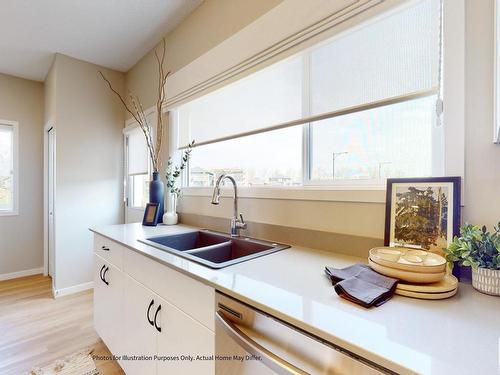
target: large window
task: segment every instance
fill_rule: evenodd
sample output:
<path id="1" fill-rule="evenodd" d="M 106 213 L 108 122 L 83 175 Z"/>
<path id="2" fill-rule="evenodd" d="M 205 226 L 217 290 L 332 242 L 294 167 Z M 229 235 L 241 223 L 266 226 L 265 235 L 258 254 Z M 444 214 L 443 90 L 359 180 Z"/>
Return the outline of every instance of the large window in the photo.
<path id="1" fill-rule="evenodd" d="M 212 186 L 216 178 L 223 173 L 229 173 L 237 180 L 238 185 L 247 186 L 290 186 L 302 184 L 302 143 L 301 136 L 302 130 L 299 126 L 282 129 L 210 144 L 198 147 L 193 150 L 189 171 L 189 186 L 197 187 Z"/>
<path id="2" fill-rule="evenodd" d="M 433 160 L 433 154 L 441 149 L 440 145 L 435 152 L 432 139 L 440 137 L 434 119 L 436 96 L 431 96 L 372 109 L 313 123 L 310 127 L 311 169 L 310 180 L 315 181 L 333 181 L 358 180 L 379 181 L 389 177 L 429 176 L 433 175 L 433 163 L 440 165 L 440 160 Z"/>
<path id="3" fill-rule="evenodd" d="M 4 215 L 15 214 L 17 211 L 17 202 L 18 201 L 17 192 L 17 123 L 4 121 L 0 120 L 0 215 Z"/>
<path id="4" fill-rule="evenodd" d="M 193 151 L 189 169 L 188 186 L 211 186 L 220 173 L 229 173 L 235 176 L 241 185 L 255 186 L 338 185 L 382 185 L 388 177 L 421 177 L 444 174 L 443 133 L 437 113 L 440 96 L 441 12 L 439 0 L 421 0 L 397 9 L 343 33 L 227 86 L 178 107 L 172 111 L 172 119 L 177 130 L 180 149 L 194 139 L 199 144 Z"/>

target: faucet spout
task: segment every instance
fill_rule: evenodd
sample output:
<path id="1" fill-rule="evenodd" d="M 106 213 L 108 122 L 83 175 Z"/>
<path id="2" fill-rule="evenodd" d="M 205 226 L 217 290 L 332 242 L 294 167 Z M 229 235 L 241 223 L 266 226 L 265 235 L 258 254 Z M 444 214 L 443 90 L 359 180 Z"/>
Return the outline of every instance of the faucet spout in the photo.
<path id="1" fill-rule="evenodd" d="M 211 203 L 217 206 L 220 202 L 220 186 L 222 182 L 227 178 L 232 184 L 234 192 L 233 211 L 233 216 L 231 220 L 231 236 L 236 237 L 240 235 L 240 229 L 246 229 L 247 225 L 244 220 L 242 214 L 238 214 L 238 205 L 237 184 L 235 180 L 232 176 L 226 174 L 222 174 L 216 181 L 212 197 Z"/>

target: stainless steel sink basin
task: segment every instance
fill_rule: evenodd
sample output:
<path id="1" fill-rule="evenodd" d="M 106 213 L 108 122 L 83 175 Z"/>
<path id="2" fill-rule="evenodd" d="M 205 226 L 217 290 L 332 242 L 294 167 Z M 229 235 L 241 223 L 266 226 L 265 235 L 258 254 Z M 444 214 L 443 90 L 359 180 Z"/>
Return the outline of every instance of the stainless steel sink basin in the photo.
<path id="1" fill-rule="evenodd" d="M 212 268 L 218 269 L 259 257 L 288 248 L 288 245 L 281 244 L 243 237 L 232 237 L 226 234 L 214 232 L 206 230 L 202 230 L 178 234 L 158 236 L 138 241 L 145 243 L 161 250 L 169 252 L 180 256 Z"/>

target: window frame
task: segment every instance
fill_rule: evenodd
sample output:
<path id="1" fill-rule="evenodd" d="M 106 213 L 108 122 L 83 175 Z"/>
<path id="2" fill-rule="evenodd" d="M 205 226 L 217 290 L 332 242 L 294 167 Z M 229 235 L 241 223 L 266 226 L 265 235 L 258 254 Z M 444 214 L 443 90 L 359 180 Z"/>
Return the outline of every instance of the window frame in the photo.
<path id="1" fill-rule="evenodd" d="M 464 142 L 465 114 L 463 108 L 465 89 L 463 84 L 465 77 L 465 0 L 443 0 L 443 17 L 446 21 L 443 26 L 443 43 L 445 47 L 442 63 L 443 76 L 441 81 L 442 89 L 441 98 L 446 104 L 446 111 L 441 116 L 441 125 L 444 129 L 443 141 L 444 175 L 454 175 L 464 177 Z M 294 187 L 273 186 L 265 187 L 239 187 L 239 196 L 247 198 L 343 201 L 379 203 L 385 202 L 385 180 L 380 180 L 376 183 L 372 180 L 355 180 L 355 184 L 350 180 L 324 181 L 310 180 L 310 123 L 304 123 L 303 127 L 302 170 L 302 186 Z M 189 167 L 183 179 L 183 190 L 185 196 L 210 196 L 212 191 L 211 187 L 188 187 Z M 320 43 L 303 51 L 304 56 L 309 56 L 309 51 L 324 44 Z M 305 114 L 310 113 L 308 100 L 304 100 L 303 107 Z M 309 90 L 309 76 L 305 74 L 304 90 Z M 172 153 L 177 156 L 183 150 L 177 150 Z M 227 195 L 232 193 L 228 190 Z M 308 94 L 303 97 L 308 98 Z"/>
<path id="2" fill-rule="evenodd" d="M 0 216 L 15 216 L 19 215 L 19 123 L 16 121 L 6 120 L 0 119 L 0 127 L 8 127 L 12 128 L 13 141 L 12 148 L 13 167 L 12 174 L 13 181 L 12 182 L 12 187 L 13 205 L 11 210 L 0 210 Z"/>

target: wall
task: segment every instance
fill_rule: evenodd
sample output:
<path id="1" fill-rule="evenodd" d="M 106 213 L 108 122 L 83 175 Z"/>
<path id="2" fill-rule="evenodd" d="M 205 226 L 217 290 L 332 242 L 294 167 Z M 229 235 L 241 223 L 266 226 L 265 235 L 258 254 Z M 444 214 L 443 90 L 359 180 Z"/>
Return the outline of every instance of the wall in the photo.
<path id="1" fill-rule="evenodd" d="M 466 47 L 466 106 L 465 195 L 464 221 L 485 224 L 491 227 L 500 220 L 500 201 L 499 197 L 500 175 L 500 146 L 492 144 L 493 103 L 493 0 L 476 1 L 467 0 L 466 19 L 467 26 Z M 362 239 L 359 244 L 380 244 L 384 231 L 385 205 L 380 203 L 362 203 L 330 202 L 299 200 L 253 199 L 243 198 L 240 203 L 240 209 L 249 221 L 293 228 L 303 228 L 337 234 L 341 238 L 347 235 Z M 232 26 L 224 33 L 220 33 L 218 28 L 206 27 L 213 16 L 219 24 L 221 20 L 207 10 L 218 5 L 221 15 L 228 9 L 227 3 L 208 0 L 167 37 L 168 48 L 167 59 L 170 69 L 175 70 L 187 64 L 248 23 L 248 18 L 242 19 L 239 27 Z M 209 221 L 209 217 L 228 218 L 233 214 L 229 199 L 223 199 L 220 206 L 211 206 L 208 197 L 192 197 L 184 196 L 180 204 L 181 219 L 190 223 L 219 226 L 220 220 Z M 155 71 L 151 53 L 143 58 L 127 75 L 127 87 L 145 98 L 146 108 L 154 103 Z M 261 9 L 254 15 L 254 19 L 267 10 Z M 239 19 L 239 11 L 232 14 L 234 21 Z M 196 39 L 200 30 L 205 34 L 201 40 Z M 191 43 L 195 43 L 196 51 L 191 50 Z M 202 218 L 193 218 L 202 214 Z"/>
<path id="2" fill-rule="evenodd" d="M 55 86 L 48 90 L 47 108 L 56 114 L 47 114 L 53 118 L 56 129 L 56 263 L 56 290 L 64 294 L 68 289 L 88 286 L 93 276 L 92 235 L 87 229 L 91 226 L 119 223 L 123 222 L 122 184 L 123 178 L 123 149 L 122 134 L 124 115 L 120 102 L 115 98 L 98 74 L 100 68 L 120 93 L 124 91 L 124 75 L 95 65 L 58 54 L 48 77 L 48 84 Z"/>
<path id="3" fill-rule="evenodd" d="M 42 83 L 0 74 L 0 119 L 19 121 L 19 216 L 0 216 L 0 278 L 6 274 L 35 269 L 41 269 L 43 265 L 43 197 L 42 182 L 43 178 L 42 147 L 44 103 L 43 99 L 44 91 Z"/>
<path id="4" fill-rule="evenodd" d="M 175 72 L 241 29 L 281 2 L 282 0 L 206 0 L 176 28 L 165 37 L 166 43 L 166 59 L 165 64 L 167 71 Z M 138 95 L 143 103 L 144 108 L 148 108 L 154 105 L 157 99 L 157 66 L 153 49 L 140 60 L 126 75 L 126 81 L 127 89 Z"/>
<path id="5" fill-rule="evenodd" d="M 491 228 L 500 221 L 500 145 L 493 144 L 494 99 L 494 0 L 467 0 L 466 5 L 466 138 L 465 151 L 466 155 L 465 178 L 465 200 L 464 219 L 470 223 L 485 224 Z"/>

